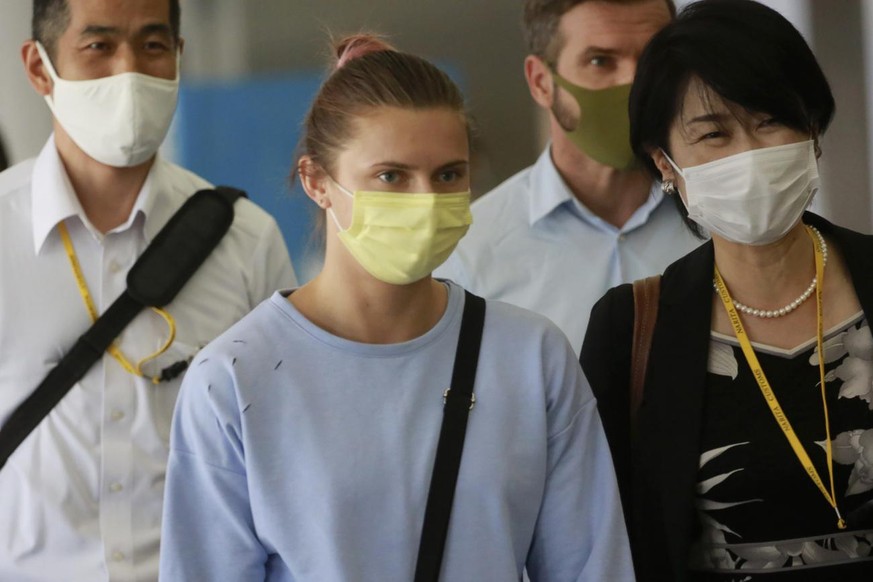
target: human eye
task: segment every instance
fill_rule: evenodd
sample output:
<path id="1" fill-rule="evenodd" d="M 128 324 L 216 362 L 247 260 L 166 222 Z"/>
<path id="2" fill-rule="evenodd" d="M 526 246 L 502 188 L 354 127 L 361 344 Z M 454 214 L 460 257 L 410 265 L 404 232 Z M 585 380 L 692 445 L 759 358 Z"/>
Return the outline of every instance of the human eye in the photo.
<path id="1" fill-rule="evenodd" d="M 381 172 L 376 177 L 383 183 L 391 185 L 395 185 L 400 182 L 401 178 L 400 172 L 393 170 L 389 170 Z"/>
<path id="2" fill-rule="evenodd" d="M 766 117 L 759 122 L 759 128 L 767 128 L 778 127 L 782 125 L 781 121 L 774 117 Z"/>
<path id="3" fill-rule="evenodd" d="M 173 47 L 173 43 L 167 38 L 160 35 L 156 35 L 148 38 L 143 41 L 143 46 L 144 50 L 150 53 L 165 53 L 171 51 Z"/>
<path id="4" fill-rule="evenodd" d="M 90 40 L 85 46 L 85 50 L 92 52 L 103 52 L 108 51 L 111 47 L 110 43 L 104 40 Z"/>
<path id="5" fill-rule="evenodd" d="M 727 138 L 729 135 L 727 129 L 718 124 L 710 123 L 702 124 L 692 133 L 693 138 L 692 143 L 703 142 L 708 142 L 720 140 Z"/>
<path id="6" fill-rule="evenodd" d="M 614 62 L 614 58 L 609 55 L 598 54 L 593 56 L 588 60 L 588 64 L 596 68 L 609 68 L 613 66 Z"/>
<path id="7" fill-rule="evenodd" d="M 162 41 L 147 41 L 144 45 L 145 49 L 150 52 L 165 52 L 171 49 L 168 44 Z"/>
<path id="8" fill-rule="evenodd" d="M 438 181 L 442 183 L 451 183 L 456 181 L 460 179 L 463 175 L 461 171 L 457 169 L 450 169 L 439 172 L 437 176 Z"/>

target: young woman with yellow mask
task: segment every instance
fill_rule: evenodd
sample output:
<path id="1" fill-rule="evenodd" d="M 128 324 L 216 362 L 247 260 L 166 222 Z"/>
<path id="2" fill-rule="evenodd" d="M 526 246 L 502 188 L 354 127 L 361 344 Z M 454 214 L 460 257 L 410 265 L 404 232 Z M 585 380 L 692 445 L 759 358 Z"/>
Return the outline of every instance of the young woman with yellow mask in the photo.
<path id="1" fill-rule="evenodd" d="M 508 305 L 475 298 L 450 281 L 434 280 L 430 274 L 450 253 L 469 225 L 469 128 L 459 90 L 445 74 L 425 60 L 396 51 L 372 36 L 360 35 L 343 40 L 336 49 L 337 64 L 320 89 L 306 120 L 302 155 L 296 167 L 307 195 L 327 213 L 325 267 L 308 285 L 278 293 L 202 352 L 185 379 L 174 422 L 164 524 L 161 577 L 167 580 L 253 581 L 452 580 L 519 580 L 525 567 L 533 581 L 633 580 L 628 547 L 610 456 L 591 393 L 565 337 L 544 318 Z M 471 331 L 474 313 L 485 309 L 481 338 Z M 473 393 L 462 397 L 465 381 Z"/>

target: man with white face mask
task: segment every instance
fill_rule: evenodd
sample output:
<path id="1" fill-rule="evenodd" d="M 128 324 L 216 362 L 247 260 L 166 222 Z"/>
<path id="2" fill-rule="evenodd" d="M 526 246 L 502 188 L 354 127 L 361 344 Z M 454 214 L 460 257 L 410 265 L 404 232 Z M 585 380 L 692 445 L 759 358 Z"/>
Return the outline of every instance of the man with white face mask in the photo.
<path id="1" fill-rule="evenodd" d="M 524 72 L 533 99 L 547 113 L 550 143 L 533 166 L 523 170 L 472 204 L 474 224 L 453 255 L 434 275 L 450 278 L 479 295 L 521 306 L 549 317 L 563 330 L 577 351 L 581 347 L 591 307 L 610 287 L 658 273 L 669 263 L 701 244 L 682 227 L 678 212 L 635 161 L 630 145 L 627 109 L 629 90 L 641 51 L 653 34 L 670 22 L 675 7 L 672 0 L 524 0 L 524 30 L 530 54 L 526 57 Z"/>
<path id="2" fill-rule="evenodd" d="M 186 198 L 210 184 L 155 155 L 168 130 L 176 104 L 181 50 L 178 0 L 33 0 L 33 37 L 21 48 L 26 75 L 37 92 L 44 97 L 54 116 L 54 132 L 37 158 L 18 164 L 0 175 L 0 419 L 2 425 L 91 324 L 91 313 L 102 314 L 125 289 L 127 271 Z M 22 582 L 157 580 L 163 487 L 170 425 L 181 373 L 196 351 L 278 288 L 296 284 L 289 257 L 275 221 L 248 200 L 238 200 L 231 229 L 166 310 L 167 320 L 144 310 L 126 327 L 114 344 L 28 436 L 0 470 L 0 580 Z"/>

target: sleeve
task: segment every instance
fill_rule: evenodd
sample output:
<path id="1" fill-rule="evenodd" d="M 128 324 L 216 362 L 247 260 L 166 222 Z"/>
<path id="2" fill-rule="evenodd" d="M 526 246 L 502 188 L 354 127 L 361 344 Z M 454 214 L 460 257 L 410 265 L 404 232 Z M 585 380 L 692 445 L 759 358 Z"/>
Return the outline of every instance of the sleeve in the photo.
<path id="1" fill-rule="evenodd" d="M 633 291 L 631 285 L 622 285 L 611 290 L 595 304 L 592 310 L 586 334 L 581 351 L 580 363 L 595 395 L 600 416 L 612 453 L 616 472 L 627 512 L 629 507 L 630 449 L 630 424 L 629 419 L 630 397 L 630 365 L 634 318 Z"/>
<path id="2" fill-rule="evenodd" d="M 185 376 L 173 420 L 164 505 L 160 568 L 160 580 L 170 582 L 231 582 L 264 580 L 267 555 L 255 532 L 249 498 L 239 411 L 232 383 L 226 374 L 218 374 L 208 358 L 200 358 Z"/>
<path id="3" fill-rule="evenodd" d="M 249 263 L 248 286 L 250 305 L 253 308 L 265 299 L 271 296 L 273 292 L 279 289 L 285 289 L 297 286 L 297 281 L 286 244 L 277 223 L 271 216 L 268 220 Z"/>
<path id="4" fill-rule="evenodd" d="M 598 582 L 602 581 L 621 582 L 634 580 L 631 553 L 610 453 L 591 390 L 569 344 L 563 340 L 566 357 L 558 364 L 550 392 L 557 395 L 549 405 L 550 424 L 556 432 L 548 438 L 547 473 L 544 494 L 527 564 L 531 582 Z"/>

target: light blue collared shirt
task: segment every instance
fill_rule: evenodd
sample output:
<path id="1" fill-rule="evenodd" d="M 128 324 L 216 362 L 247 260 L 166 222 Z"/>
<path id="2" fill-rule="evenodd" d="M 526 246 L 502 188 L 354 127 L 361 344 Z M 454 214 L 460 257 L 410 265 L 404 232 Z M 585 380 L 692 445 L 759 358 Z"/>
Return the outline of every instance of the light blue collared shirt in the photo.
<path id="1" fill-rule="evenodd" d="M 489 299 L 501 300 L 546 315 L 564 331 L 576 353 L 580 350 L 593 304 L 611 287 L 662 272 L 665 267 L 700 244 L 685 226 L 672 203 L 655 186 L 647 201 L 638 208 L 622 228 L 618 228 L 597 216 L 577 200 L 557 171 L 547 147 L 535 164 L 512 177 L 473 203 L 474 223 L 451 257 L 433 275 L 451 279 L 473 292 Z"/>

